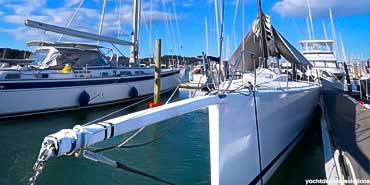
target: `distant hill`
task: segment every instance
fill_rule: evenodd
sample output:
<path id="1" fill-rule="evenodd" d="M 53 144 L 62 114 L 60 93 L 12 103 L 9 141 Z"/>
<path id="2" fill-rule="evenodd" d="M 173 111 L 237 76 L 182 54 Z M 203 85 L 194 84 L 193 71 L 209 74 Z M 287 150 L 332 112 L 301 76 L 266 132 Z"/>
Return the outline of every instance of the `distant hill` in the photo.
<path id="1" fill-rule="evenodd" d="M 197 63 L 201 60 L 196 57 L 191 57 L 175 55 L 165 55 L 161 57 L 161 63 L 162 65 L 166 65 L 168 66 L 172 65 L 172 61 L 178 61 L 178 64 L 183 65 L 192 65 Z M 142 64 L 151 65 L 149 64 L 154 64 L 154 59 L 152 58 L 142 58 L 141 60 L 140 58 L 141 64 Z"/>
<path id="2" fill-rule="evenodd" d="M 21 59 L 28 58 L 30 56 L 31 52 L 29 51 L 20 50 L 16 49 L 6 48 L 0 48 L 0 58 L 13 59 Z"/>
<path id="3" fill-rule="evenodd" d="M 195 57 L 186 57 L 175 55 L 165 55 L 161 57 L 161 64 L 164 65 L 168 66 L 172 65 L 172 59 L 175 61 L 179 61 L 178 64 L 183 65 L 192 65 L 197 63 L 201 60 Z M 120 56 L 118 60 L 119 65 L 124 66 L 128 66 L 129 64 L 129 57 L 124 56 Z M 154 64 L 154 59 L 152 58 L 142 58 L 140 59 L 139 59 L 141 64 L 144 64 L 148 66 L 151 64 Z M 114 65 L 116 60 L 114 57 L 111 63 Z M 109 59 L 112 57 L 108 56 L 108 60 Z"/>

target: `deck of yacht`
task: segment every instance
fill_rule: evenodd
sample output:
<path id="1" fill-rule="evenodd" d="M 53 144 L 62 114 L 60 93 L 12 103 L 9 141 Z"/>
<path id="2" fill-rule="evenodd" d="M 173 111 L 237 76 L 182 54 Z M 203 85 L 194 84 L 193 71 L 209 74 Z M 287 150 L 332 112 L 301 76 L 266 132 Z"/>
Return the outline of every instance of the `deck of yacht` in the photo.
<path id="1" fill-rule="evenodd" d="M 329 128 L 334 147 L 342 151 L 346 157 L 348 157 L 353 168 L 356 179 L 370 179 L 370 110 L 359 104 L 352 98 L 348 95 L 336 93 L 325 93 L 324 97 L 326 108 L 328 114 L 327 120 L 329 123 Z M 345 169 L 350 171 L 352 169 Z"/>

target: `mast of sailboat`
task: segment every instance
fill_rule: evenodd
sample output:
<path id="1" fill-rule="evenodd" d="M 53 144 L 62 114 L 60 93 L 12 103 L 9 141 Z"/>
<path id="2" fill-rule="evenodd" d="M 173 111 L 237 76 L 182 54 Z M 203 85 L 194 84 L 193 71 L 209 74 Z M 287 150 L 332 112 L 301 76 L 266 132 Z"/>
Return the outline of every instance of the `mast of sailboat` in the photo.
<path id="1" fill-rule="evenodd" d="M 206 41 L 205 39 L 206 44 L 205 42 L 206 46 L 206 54 L 209 55 L 209 51 L 208 38 L 208 26 L 207 17 L 205 17 L 205 37 Z"/>
<path id="2" fill-rule="evenodd" d="M 222 54 L 223 42 L 223 38 L 224 22 L 224 0 L 222 0 L 221 9 L 221 16 L 220 23 L 221 21 L 221 26 L 219 41 L 219 70 L 221 73 L 221 65 L 223 61 L 222 58 Z M 225 78 L 228 79 L 228 75 L 225 75 Z M 225 68 L 225 72 L 227 71 Z"/>
<path id="3" fill-rule="evenodd" d="M 327 32 L 326 28 L 325 21 L 322 21 L 324 36 L 325 40 L 328 40 Z M 330 50 L 329 44 L 327 42 L 326 44 L 327 50 Z"/>
<path id="4" fill-rule="evenodd" d="M 141 4 L 141 0 L 134 0 L 133 15 L 133 25 L 132 36 L 132 40 L 133 46 L 131 47 L 130 66 L 133 66 L 137 64 L 138 60 L 138 55 L 139 45 L 138 41 L 139 41 L 138 37 L 140 26 L 140 18 Z"/>
<path id="5" fill-rule="evenodd" d="M 267 67 L 267 61 L 268 55 L 266 39 L 265 25 L 264 20 L 264 14 L 262 10 L 261 4 L 261 0 L 257 0 L 258 4 L 258 14 L 261 36 L 261 51 L 263 59 L 263 67 Z"/>
<path id="6" fill-rule="evenodd" d="M 218 0 L 214 0 L 215 8 L 215 12 L 216 28 L 216 33 L 218 48 L 220 47 L 219 38 L 220 37 L 219 30 L 219 22 L 218 13 L 219 15 L 218 10 L 219 7 Z"/>
<path id="7" fill-rule="evenodd" d="M 334 45 L 334 50 L 333 50 L 336 56 L 337 58 L 339 54 L 338 50 L 338 46 L 336 40 L 336 34 L 335 27 L 334 23 L 333 16 L 331 8 L 329 8 L 329 12 L 331 27 L 332 35 L 334 42 L 333 47 Z"/>
<path id="8" fill-rule="evenodd" d="M 80 3 L 77 8 L 74 12 L 72 16 L 65 27 L 68 28 L 70 27 L 72 23 L 75 19 L 81 8 L 84 2 L 84 0 L 81 0 Z M 61 34 L 58 39 L 57 41 L 60 42 L 64 35 L 65 34 Z"/>
<path id="9" fill-rule="evenodd" d="M 311 30 L 310 26 L 309 19 L 310 18 L 306 17 L 307 31 L 309 39 L 310 40 L 312 40 L 311 34 Z"/>
<path id="10" fill-rule="evenodd" d="M 342 35 L 340 35 L 341 49 L 342 49 L 343 59 L 344 62 L 347 63 L 347 58 L 346 57 L 345 50 L 342 38 Z"/>
<path id="11" fill-rule="evenodd" d="M 323 28 L 323 29 L 325 40 L 328 40 L 327 32 L 325 22 L 324 21 L 322 22 Z"/>
<path id="12" fill-rule="evenodd" d="M 102 34 L 104 20 L 105 14 L 106 4 L 106 0 L 104 0 L 103 3 L 102 11 L 100 21 L 98 35 L 101 36 Z M 97 41 L 97 45 L 99 45 L 99 41 Z"/>
<path id="13" fill-rule="evenodd" d="M 314 30 L 312 18 L 311 7 L 310 9 L 310 4 L 309 0 L 307 0 L 308 11 L 309 15 L 309 20 L 310 24 L 311 32 L 312 39 L 315 39 Z"/>
<path id="14" fill-rule="evenodd" d="M 241 24 L 242 28 L 241 31 L 242 29 L 241 38 L 243 43 L 242 46 L 242 50 L 245 51 L 245 45 L 243 40 L 245 33 L 245 7 L 244 0 L 241 0 L 241 22 L 242 20 Z M 245 58 L 243 55 L 242 60 L 242 71 L 245 71 Z"/>

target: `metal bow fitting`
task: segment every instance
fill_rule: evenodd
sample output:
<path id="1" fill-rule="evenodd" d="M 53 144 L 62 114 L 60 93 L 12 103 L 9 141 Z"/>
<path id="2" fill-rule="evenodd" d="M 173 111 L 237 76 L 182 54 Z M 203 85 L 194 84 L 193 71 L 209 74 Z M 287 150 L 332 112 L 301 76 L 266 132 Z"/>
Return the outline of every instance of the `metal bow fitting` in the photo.
<path id="1" fill-rule="evenodd" d="M 33 168 L 34 172 L 35 172 L 34 176 L 30 177 L 30 179 L 29 180 L 31 185 L 34 185 L 37 179 L 40 175 L 45 167 L 45 163 L 50 157 L 54 156 L 55 153 L 54 152 L 56 149 L 53 142 L 49 141 L 44 141 L 40 150 L 37 160 L 34 165 Z"/>

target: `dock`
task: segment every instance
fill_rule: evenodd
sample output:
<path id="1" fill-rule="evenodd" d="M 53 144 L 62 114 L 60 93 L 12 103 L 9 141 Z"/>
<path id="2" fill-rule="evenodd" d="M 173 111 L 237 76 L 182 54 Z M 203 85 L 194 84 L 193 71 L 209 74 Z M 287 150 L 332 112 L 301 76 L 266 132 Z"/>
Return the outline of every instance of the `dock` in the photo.
<path id="1" fill-rule="evenodd" d="M 370 178 L 370 110 L 358 102 L 349 95 L 341 93 L 324 93 L 325 114 L 327 125 L 326 131 L 330 139 L 331 145 L 330 147 L 324 145 L 324 150 L 339 151 L 336 158 L 333 151 L 332 158 L 334 158 L 336 170 L 340 172 L 338 176 L 347 180 L 352 179 L 365 180 Z"/>

